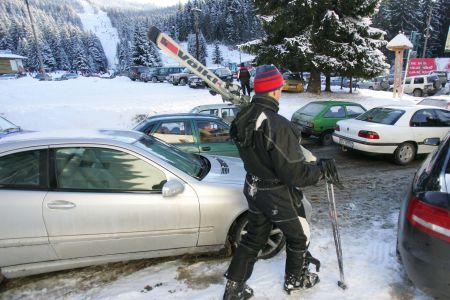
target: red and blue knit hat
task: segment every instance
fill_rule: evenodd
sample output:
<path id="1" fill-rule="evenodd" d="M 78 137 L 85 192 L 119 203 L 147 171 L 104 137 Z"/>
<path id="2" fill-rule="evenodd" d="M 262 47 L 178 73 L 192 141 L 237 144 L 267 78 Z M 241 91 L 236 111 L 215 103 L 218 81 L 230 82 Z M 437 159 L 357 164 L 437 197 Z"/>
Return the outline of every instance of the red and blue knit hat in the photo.
<path id="1" fill-rule="evenodd" d="M 282 75 L 275 66 L 271 65 L 261 65 L 256 68 L 256 73 L 254 81 L 254 87 L 255 93 L 264 93 L 276 90 L 283 86 L 284 82 Z"/>

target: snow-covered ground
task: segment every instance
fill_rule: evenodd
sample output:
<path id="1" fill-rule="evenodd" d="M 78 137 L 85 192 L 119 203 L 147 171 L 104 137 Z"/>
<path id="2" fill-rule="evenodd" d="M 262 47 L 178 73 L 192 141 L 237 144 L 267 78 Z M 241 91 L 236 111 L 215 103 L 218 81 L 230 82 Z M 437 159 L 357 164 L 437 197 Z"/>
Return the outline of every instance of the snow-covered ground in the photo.
<path id="1" fill-rule="evenodd" d="M 254 273 L 248 283 L 255 289 L 255 299 L 429 299 L 411 286 L 404 277 L 402 269 L 395 257 L 396 217 L 400 196 L 371 199 L 387 192 L 399 193 L 395 179 L 402 178 L 408 182 L 413 169 L 406 172 L 382 177 L 383 182 L 378 183 L 367 177 L 361 176 L 350 180 L 354 186 L 347 191 L 351 197 L 361 199 L 368 210 L 360 210 L 358 202 L 339 205 L 338 209 L 343 209 L 342 238 L 346 279 L 349 289 L 345 291 L 339 289 L 336 283 L 339 278 L 333 239 L 327 217 L 315 221 L 312 232 L 311 251 L 322 263 L 320 284 L 314 289 L 289 297 L 282 291 L 282 286 L 285 254 L 281 253 L 272 259 L 257 262 Z M 28 77 L 19 79 L 0 82 L 0 114 L 26 129 L 37 130 L 80 128 L 130 128 L 135 124 L 136 116 L 189 111 L 193 106 L 222 102 L 219 96 L 212 96 L 205 90 L 160 83 L 133 82 L 124 76 L 113 79 L 85 78 L 56 82 L 41 82 Z M 14 288 L 0 292 L 0 299 L 217 299 L 221 299 L 224 286 L 223 274 L 229 263 L 228 259 L 204 258 L 193 262 L 182 259 L 168 260 L 132 270 L 124 271 L 125 267 L 107 266 L 52 275 L 43 275 L 27 279 L 25 284 L 18 282 Z M 384 104 L 410 104 L 415 102 L 415 98 L 407 96 L 401 101 L 391 99 L 392 93 L 360 90 L 351 95 L 336 89 L 336 93 L 324 93 L 320 96 L 308 94 L 282 94 L 280 113 L 289 119 L 296 109 L 311 101 L 321 99 L 346 99 L 356 101 L 368 108 Z M 376 201 L 395 204 L 384 212 Z M 370 192 L 378 184 L 383 184 L 384 190 L 380 193 Z M 371 218 L 372 210 L 382 215 Z M 361 225 L 352 221 L 362 217 Z M 318 212 L 322 217 L 326 212 Z"/>
<path id="2" fill-rule="evenodd" d="M 119 40 L 117 29 L 113 27 L 107 13 L 99 9 L 94 9 L 88 1 L 84 0 L 79 0 L 83 6 L 84 12 L 79 14 L 84 30 L 91 31 L 96 34 L 102 44 L 106 56 L 108 60 L 109 68 L 114 68 L 117 63 L 116 53 L 117 47 Z"/>

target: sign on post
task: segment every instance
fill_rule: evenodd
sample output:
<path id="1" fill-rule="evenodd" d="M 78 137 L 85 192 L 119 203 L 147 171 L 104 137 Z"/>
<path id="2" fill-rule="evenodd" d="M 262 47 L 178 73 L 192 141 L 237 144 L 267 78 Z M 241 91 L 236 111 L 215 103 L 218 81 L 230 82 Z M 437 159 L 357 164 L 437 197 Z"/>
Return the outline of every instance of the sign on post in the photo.
<path id="1" fill-rule="evenodd" d="M 435 58 L 411 58 L 409 64 L 407 75 L 408 76 L 415 76 L 420 75 L 427 74 L 432 71 L 436 70 L 436 62 Z"/>

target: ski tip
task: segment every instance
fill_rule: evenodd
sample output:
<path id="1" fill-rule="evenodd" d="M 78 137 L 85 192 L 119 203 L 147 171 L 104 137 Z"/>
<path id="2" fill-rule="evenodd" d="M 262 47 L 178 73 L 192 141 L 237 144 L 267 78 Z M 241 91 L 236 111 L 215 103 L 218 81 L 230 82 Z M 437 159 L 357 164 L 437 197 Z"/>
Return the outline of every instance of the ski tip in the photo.
<path id="1" fill-rule="evenodd" d="M 149 29 L 149 30 L 147 34 L 150 41 L 154 42 L 155 44 L 157 43 L 157 39 L 161 32 L 157 27 L 153 26 Z"/>
<path id="2" fill-rule="evenodd" d="M 344 290 L 346 290 L 348 288 L 346 284 L 344 282 L 340 281 L 338 281 L 338 286 Z"/>

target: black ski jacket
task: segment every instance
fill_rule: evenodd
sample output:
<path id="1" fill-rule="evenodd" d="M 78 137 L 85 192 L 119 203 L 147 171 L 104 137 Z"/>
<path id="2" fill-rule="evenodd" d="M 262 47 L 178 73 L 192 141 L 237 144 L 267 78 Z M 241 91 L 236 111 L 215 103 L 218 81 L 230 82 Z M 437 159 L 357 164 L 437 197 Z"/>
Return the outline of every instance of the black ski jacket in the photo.
<path id="1" fill-rule="evenodd" d="M 250 175 L 254 175 L 263 180 L 276 180 L 288 186 L 301 187 L 316 184 L 322 175 L 320 169 L 317 165 L 306 162 L 300 146 L 301 133 L 285 118 L 277 113 L 279 109 L 279 105 L 277 101 L 271 97 L 255 95 L 252 100 L 251 104 L 241 110 L 233 121 L 230 130 L 230 134 L 237 146 L 241 157 L 244 163 L 244 168 Z"/>

